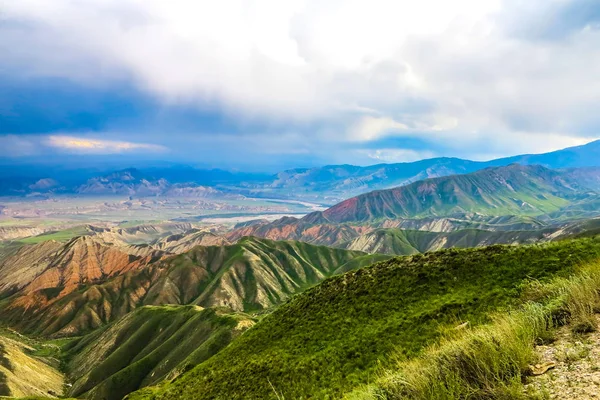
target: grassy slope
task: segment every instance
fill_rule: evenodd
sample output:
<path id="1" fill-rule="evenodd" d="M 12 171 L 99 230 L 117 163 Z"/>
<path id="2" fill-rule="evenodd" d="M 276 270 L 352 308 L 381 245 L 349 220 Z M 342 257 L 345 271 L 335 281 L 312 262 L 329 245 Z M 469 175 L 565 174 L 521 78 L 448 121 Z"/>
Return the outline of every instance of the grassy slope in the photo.
<path id="1" fill-rule="evenodd" d="M 66 348 L 67 370 L 69 377 L 74 383 L 69 393 L 75 397 L 84 397 L 92 399 L 120 399 L 129 392 L 174 376 L 210 358 L 224 347 L 254 322 L 248 316 L 229 312 L 190 306 L 168 306 L 156 307 L 152 306 L 138 309 L 112 324 L 74 341 Z"/>
<path id="2" fill-rule="evenodd" d="M 531 279 L 541 279 L 572 272 L 575 265 L 600 257 L 600 241 L 594 238 L 522 247 L 494 246 L 480 249 L 452 250 L 395 259 L 332 278 L 285 303 L 223 351 L 174 382 L 154 391 L 148 390 L 130 395 L 132 399 L 275 398 L 275 393 L 286 398 L 338 398 L 344 393 L 374 378 L 378 365 L 388 365 L 387 355 L 398 352 L 402 357 L 411 358 L 439 337 L 440 331 L 463 321 L 470 321 L 474 324 L 485 322 L 488 312 L 515 304 L 524 282 Z"/>
<path id="3" fill-rule="evenodd" d="M 86 225 L 82 225 L 62 230 L 44 233 L 40 235 L 30 237 L 18 240 L 19 243 L 26 244 L 34 244 L 39 243 L 50 240 L 53 240 L 61 242 L 66 242 L 70 240 L 75 237 L 85 235 L 90 233 Z"/>
<path id="4" fill-rule="evenodd" d="M 42 396 L 50 394 L 58 395 L 62 393 L 64 381 L 64 375 L 57 370 L 57 363 L 51 356 L 54 352 L 48 353 L 48 349 L 44 349 L 39 342 L 31 341 L 11 331 L 2 329 L 0 333 L 0 396 L 13 396 L 17 397 L 28 396 Z"/>
<path id="5" fill-rule="evenodd" d="M 359 389 L 347 397 L 355 400 L 398 399 L 430 400 L 447 399 L 547 399 L 549 394 L 544 387 L 529 386 L 526 390 L 523 386 L 531 375 L 531 366 L 541 362 L 534 345 L 549 344 L 556 339 L 556 329 L 567 323 L 577 341 L 589 341 L 584 334 L 598 330 L 598 311 L 600 307 L 600 265 L 597 261 L 583 266 L 567 278 L 557 278 L 545 283 L 534 282 L 525 290 L 524 303 L 507 313 L 496 315 L 492 323 L 472 329 L 455 330 L 438 344 L 429 347 L 420 357 L 407 361 L 402 361 L 383 373 L 376 383 Z M 557 378 L 552 374 L 550 379 Z M 593 391 L 593 386 L 587 390 Z"/>
<path id="6" fill-rule="evenodd" d="M 385 229 L 381 228 L 364 235 L 346 244 L 346 249 L 359 250 L 371 253 L 373 252 L 398 255 L 409 255 L 454 247 L 462 248 L 479 247 L 488 245 L 499 244 L 531 243 L 544 238 L 545 230 L 529 231 L 490 231 L 475 229 L 466 229 L 445 233 L 411 230 L 403 230 L 391 228 Z"/>

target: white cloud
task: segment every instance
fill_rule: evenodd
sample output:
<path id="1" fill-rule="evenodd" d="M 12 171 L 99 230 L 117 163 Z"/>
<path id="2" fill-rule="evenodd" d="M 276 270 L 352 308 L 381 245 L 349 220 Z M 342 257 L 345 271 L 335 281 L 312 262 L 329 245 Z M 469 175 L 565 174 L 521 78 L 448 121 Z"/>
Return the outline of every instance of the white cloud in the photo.
<path id="1" fill-rule="evenodd" d="M 409 162 L 436 157 L 436 153 L 429 151 L 418 151 L 407 149 L 378 149 L 374 150 L 362 151 L 371 159 L 386 163 Z"/>
<path id="2" fill-rule="evenodd" d="M 137 151 L 146 152 L 162 152 L 167 150 L 165 146 L 143 143 L 137 143 L 122 141 L 118 141 L 95 139 L 80 137 L 57 135 L 50 135 L 45 141 L 46 145 L 52 147 L 79 153 L 108 154 L 113 154 Z"/>
<path id="3" fill-rule="evenodd" d="M 585 21 L 556 20 L 565 26 L 539 25 L 537 19 L 547 9 L 556 10 L 585 0 L 531 0 L 525 10 L 514 0 L 401 1 L 397 0 L 233 0 L 229 1 L 165 0 L 21 0 L 3 3 L 4 27 L 0 26 L 0 68 L 27 75 L 59 76 L 93 85 L 107 79 L 132 79 L 139 87 L 162 101 L 219 107 L 235 118 L 250 118 L 268 122 L 300 123 L 316 121 L 326 128 L 307 140 L 365 142 L 392 136 L 414 137 L 452 148 L 492 153 L 542 151 L 559 143 L 576 143 L 594 136 L 593 127 L 600 127 L 597 106 L 600 102 L 600 31 Z M 545 39 L 554 28 L 559 36 Z M 328 131 L 329 139 L 317 137 Z"/>
<path id="4" fill-rule="evenodd" d="M 404 124 L 400 123 L 390 118 L 384 117 L 379 117 L 365 116 L 360 118 L 352 129 L 350 129 L 350 134 L 348 138 L 353 141 L 363 141 L 365 142 L 374 140 L 385 136 L 391 134 L 395 131 L 405 131 L 409 128 Z"/>

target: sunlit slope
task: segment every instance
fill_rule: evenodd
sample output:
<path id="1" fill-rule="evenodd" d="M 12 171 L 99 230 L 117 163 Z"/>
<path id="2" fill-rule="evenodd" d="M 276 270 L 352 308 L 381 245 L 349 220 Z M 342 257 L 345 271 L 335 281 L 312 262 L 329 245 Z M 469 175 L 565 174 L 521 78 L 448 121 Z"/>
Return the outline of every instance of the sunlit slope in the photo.
<path id="1" fill-rule="evenodd" d="M 446 233 L 393 229 L 378 229 L 361 236 L 346 244 L 346 248 L 353 250 L 358 250 L 370 253 L 376 253 L 400 255 L 410 255 L 454 247 L 465 248 L 486 246 L 496 244 L 514 244 L 531 243 L 546 239 L 554 230 L 520 231 L 490 231 L 474 229 L 467 229 Z"/>
<path id="2" fill-rule="evenodd" d="M 174 382 L 155 390 L 148 389 L 131 395 L 133 399 L 272 398 L 338 398 L 355 387 L 374 379 L 378 366 L 387 364 L 389 355 L 398 351 L 403 357 L 411 358 L 436 339 L 442 330 L 467 321 L 475 324 L 485 321 L 490 312 L 518 302 L 520 289 L 525 281 L 570 273 L 575 265 L 600 257 L 600 242 L 594 238 L 529 246 L 494 246 L 480 249 L 448 250 L 428 254 L 397 258 L 334 277 L 293 298 L 266 317 L 220 353 Z"/>
<path id="3" fill-rule="evenodd" d="M 3 330 L 0 334 L 0 397 L 5 396 L 21 397 L 30 396 L 43 396 L 54 397 L 62 394 L 63 388 L 65 381 L 63 374 L 59 372 L 57 365 L 50 365 L 47 359 L 34 355 L 35 349 L 29 345 L 20 340 L 17 335 L 8 335 Z"/>
<path id="4" fill-rule="evenodd" d="M 197 247 L 186 253 L 126 270 L 116 276 L 108 276 L 97 281 L 81 282 L 75 290 L 63 295 L 60 282 L 51 282 L 38 291 L 26 292 L 20 291 L 0 303 L 0 319 L 26 332 L 42 335 L 77 335 L 97 328 L 143 305 L 193 304 L 205 307 L 224 306 L 236 311 L 262 310 L 279 303 L 291 295 L 315 284 L 332 275 L 339 269 L 355 268 L 367 265 L 373 261 L 373 257 L 365 257 L 363 252 L 331 248 L 290 241 L 282 242 L 251 238 L 246 238 L 234 245 Z"/>

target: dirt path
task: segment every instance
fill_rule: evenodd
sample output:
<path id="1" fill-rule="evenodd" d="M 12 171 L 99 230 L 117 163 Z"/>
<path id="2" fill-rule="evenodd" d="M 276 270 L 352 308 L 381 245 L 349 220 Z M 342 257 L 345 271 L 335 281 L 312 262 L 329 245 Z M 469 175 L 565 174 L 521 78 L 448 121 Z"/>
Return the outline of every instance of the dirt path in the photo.
<path id="1" fill-rule="evenodd" d="M 556 364 L 555 367 L 542 375 L 528 378 L 525 387 L 528 394 L 536 392 L 545 394 L 544 398 L 555 399 L 568 399 L 577 400 L 600 399 L 600 331 L 581 335 L 572 333 L 569 326 L 559 328 L 556 334 L 556 341 L 550 344 L 536 347 L 538 353 L 540 357 L 539 364 L 552 362 Z M 600 327 L 600 316 L 596 316 L 598 321 Z"/>

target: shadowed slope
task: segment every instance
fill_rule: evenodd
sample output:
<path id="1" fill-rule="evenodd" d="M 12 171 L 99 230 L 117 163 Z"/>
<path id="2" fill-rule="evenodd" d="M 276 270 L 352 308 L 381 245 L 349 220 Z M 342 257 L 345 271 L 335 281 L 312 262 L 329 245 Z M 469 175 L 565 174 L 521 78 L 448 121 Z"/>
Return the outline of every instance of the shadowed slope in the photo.
<path id="1" fill-rule="evenodd" d="M 67 350 L 67 372 L 74 385 L 69 391 L 71 396 L 95 399 L 119 399 L 128 393 L 141 387 L 158 383 L 164 379 L 170 379 L 213 356 L 254 323 L 250 318 L 244 315 L 193 306 L 147 306 L 138 309 L 111 324 L 84 337 L 70 344 Z"/>

